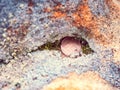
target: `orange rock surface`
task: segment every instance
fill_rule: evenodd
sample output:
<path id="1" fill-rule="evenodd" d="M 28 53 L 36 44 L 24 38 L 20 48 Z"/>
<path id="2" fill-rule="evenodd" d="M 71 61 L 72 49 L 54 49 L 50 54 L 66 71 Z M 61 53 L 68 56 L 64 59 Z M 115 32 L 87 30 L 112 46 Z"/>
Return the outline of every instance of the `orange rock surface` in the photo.
<path id="1" fill-rule="evenodd" d="M 54 80 L 48 85 L 43 88 L 43 90 L 117 90 L 117 89 L 113 87 L 106 81 L 100 77 L 97 73 L 90 71 L 88 72 L 86 72 L 80 75 L 78 75 L 75 73 L 71 73 L 69 74 L 65 77 L 61 77 Z"/>

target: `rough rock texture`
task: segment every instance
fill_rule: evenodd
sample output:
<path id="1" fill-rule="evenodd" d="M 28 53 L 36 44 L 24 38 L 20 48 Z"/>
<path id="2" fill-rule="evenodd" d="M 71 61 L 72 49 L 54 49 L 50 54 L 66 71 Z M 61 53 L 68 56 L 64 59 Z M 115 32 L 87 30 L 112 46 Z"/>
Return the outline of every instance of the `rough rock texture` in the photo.
<path id="1" fill-rule="evenodd" d="M 75 73 L 71 73 L 65 77 L 61 77 L 56 79 L 49 85 L 44 88 L 44 90 L 102 90 L 100 89 L 107 90 L 118 90 L 110 85 L 100 77 L 97 73 L 93 72 L 89 72 L 91 71 L 87 72 L 86 72 L 80 75 L 78 75 Z"/>
<path id="2" fill-rule="evenodd" d="M 106 83 L 116 89 L 120 89 L 120 1 L 118 0 L 0 0 L 0 89 L 5 90 L 40 90 L 44 87 L 50 83 L 55 79 L 62 76 L 65 77 L 68 73 L 72 72 L 76 72 L 77 74 L 81 74 L 88 71 L 97 72 L 101 78 L 105 80 L 105 84 Z M 42 45 L 48 42 L 54 42 L 55 40 L 59 40 L 66 36 L 83 37 L 88 43 L 94 52 L 94 53 L 82 55 L 81 57 L 75 58 L 67 58 L 69 57 L 62 58 L 60 50 L 46 50 L 40 51 L 39 48 Z"/>

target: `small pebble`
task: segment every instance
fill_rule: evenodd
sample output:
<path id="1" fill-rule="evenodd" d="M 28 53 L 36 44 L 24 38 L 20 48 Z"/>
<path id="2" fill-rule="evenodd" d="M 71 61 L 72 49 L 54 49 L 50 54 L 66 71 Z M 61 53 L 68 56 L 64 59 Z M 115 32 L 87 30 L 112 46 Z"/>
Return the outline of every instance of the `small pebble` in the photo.
<path id="1" fill-rule="evenodd" d="M 4 37 L 6 37 L 6 34 L 4 33 L 1 35 Z"/>
<path id="2" fill-rule="evenodd" d="M 71 57 L 76 57 L 80 56 L 82 50 L 81 47 L 80 41 L 76 39 L 73 37 L 66 37 L 62 40 L 61 45 L 61 47 L 60 45 L 62 53 L 66 56 Z"/>
<path id="3" fill-rule="evenodd" d="M 8 15 L 9 18 L 12 18 L 13 16 L 12 12 L 11 14 L 10 12 Z"/>
<path id="4" fill-rule="evenodd" d="M 22 10 L 24 8 L 24 4 L 20 4 L 19 6 Z"/>

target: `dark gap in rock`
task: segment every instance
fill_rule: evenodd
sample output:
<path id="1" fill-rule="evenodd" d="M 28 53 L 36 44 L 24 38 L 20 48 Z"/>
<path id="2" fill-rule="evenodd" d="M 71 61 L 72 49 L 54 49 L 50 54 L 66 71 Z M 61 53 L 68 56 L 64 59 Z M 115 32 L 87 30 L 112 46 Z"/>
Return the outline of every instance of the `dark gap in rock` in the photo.
<path id="1" fill-rule="evenodd" d="M 53 42 L 48 42 L 39 47 L 38 49 L 42 51 L 43 50 L 60 50 L 60 46 L 61 42 L 65 37 L 61 38 L 63 39 L 57 40 L 56 41 L 52 43 Z M 85 54 L 89 54 L 94 52 L 90 47 L 87 41 L 83 38 L 79 36 L 78 37 L 76 33 L 76 35 L 74 34 L 75 35 L 74 38 L 80 41 L 82 49 L 82 52 Z M 75 36 L 76 36 L 76 37 L 75 38 Z"/>
<path id="2" fill-rule="evenodd" d="M 37 49 L 42 50 L 60 50 L 60 40 L 56 40 L 56 41 L 52 43 L 50 42 L 48 42 L 44 44 Z"/>
<path id="3" fill-rule="evenodd" d="M 5 65 L 9 64 L 10 60 L 8 60 L 0 59 L 0 65 L 4 64 Z"/>
<path id="4" fill-rule="evenodd" d="M 15 85 L 16 89 L 17 89 L 21 88 L 21 84 L 17 82 Z"/>

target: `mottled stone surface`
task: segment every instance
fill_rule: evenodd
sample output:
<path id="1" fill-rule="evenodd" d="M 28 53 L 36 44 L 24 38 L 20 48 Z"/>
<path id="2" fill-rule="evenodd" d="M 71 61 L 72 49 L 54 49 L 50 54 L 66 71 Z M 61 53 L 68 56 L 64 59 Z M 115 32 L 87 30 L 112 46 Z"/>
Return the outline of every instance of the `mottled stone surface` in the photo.
<path id="1" fill-rule="evenodd" d="M 46 86 L 43 90 L 95 90 L 93 89 L 98 90 L 102 89 L 107 90 L 115 90 L 113 89 L 117 90 L 118 89 L 114 88 L 105 81 L 95 72 L 89 71 L 90 72 L 85 72 L 80 75 L 78 75 L 75 73 L 70 73 L 67 75 L 65 76 L 67 77 L 60 77 L 54 80 L 53 81 L 52 83 Z"/>
<path id="2" fill-rule="evenodd" d="M 120 89 L 120 13 L 119 0 L 0 0 L 0 89 L 5 90 L 40 90 L 52 81 L 57 78 L 62 76 L 65 77 L 68 73 L 73 72 L 77 72 L 75 73 L 81 74 L 88 71 L 96 72 L 106 81 L 112 86 L 116 88 Z M 83 37 L 88 43 L 94 52 L 94 53 L 82 55 L 82 56 L 77 58 L 61 57 L 61 52 L 58 50 L 46 50 L 40 51 L 39 48 L 42 45 L 48 42 L 53 42 L 56 40 L 62 40 L 60 39 L 66 36 Z"/>

